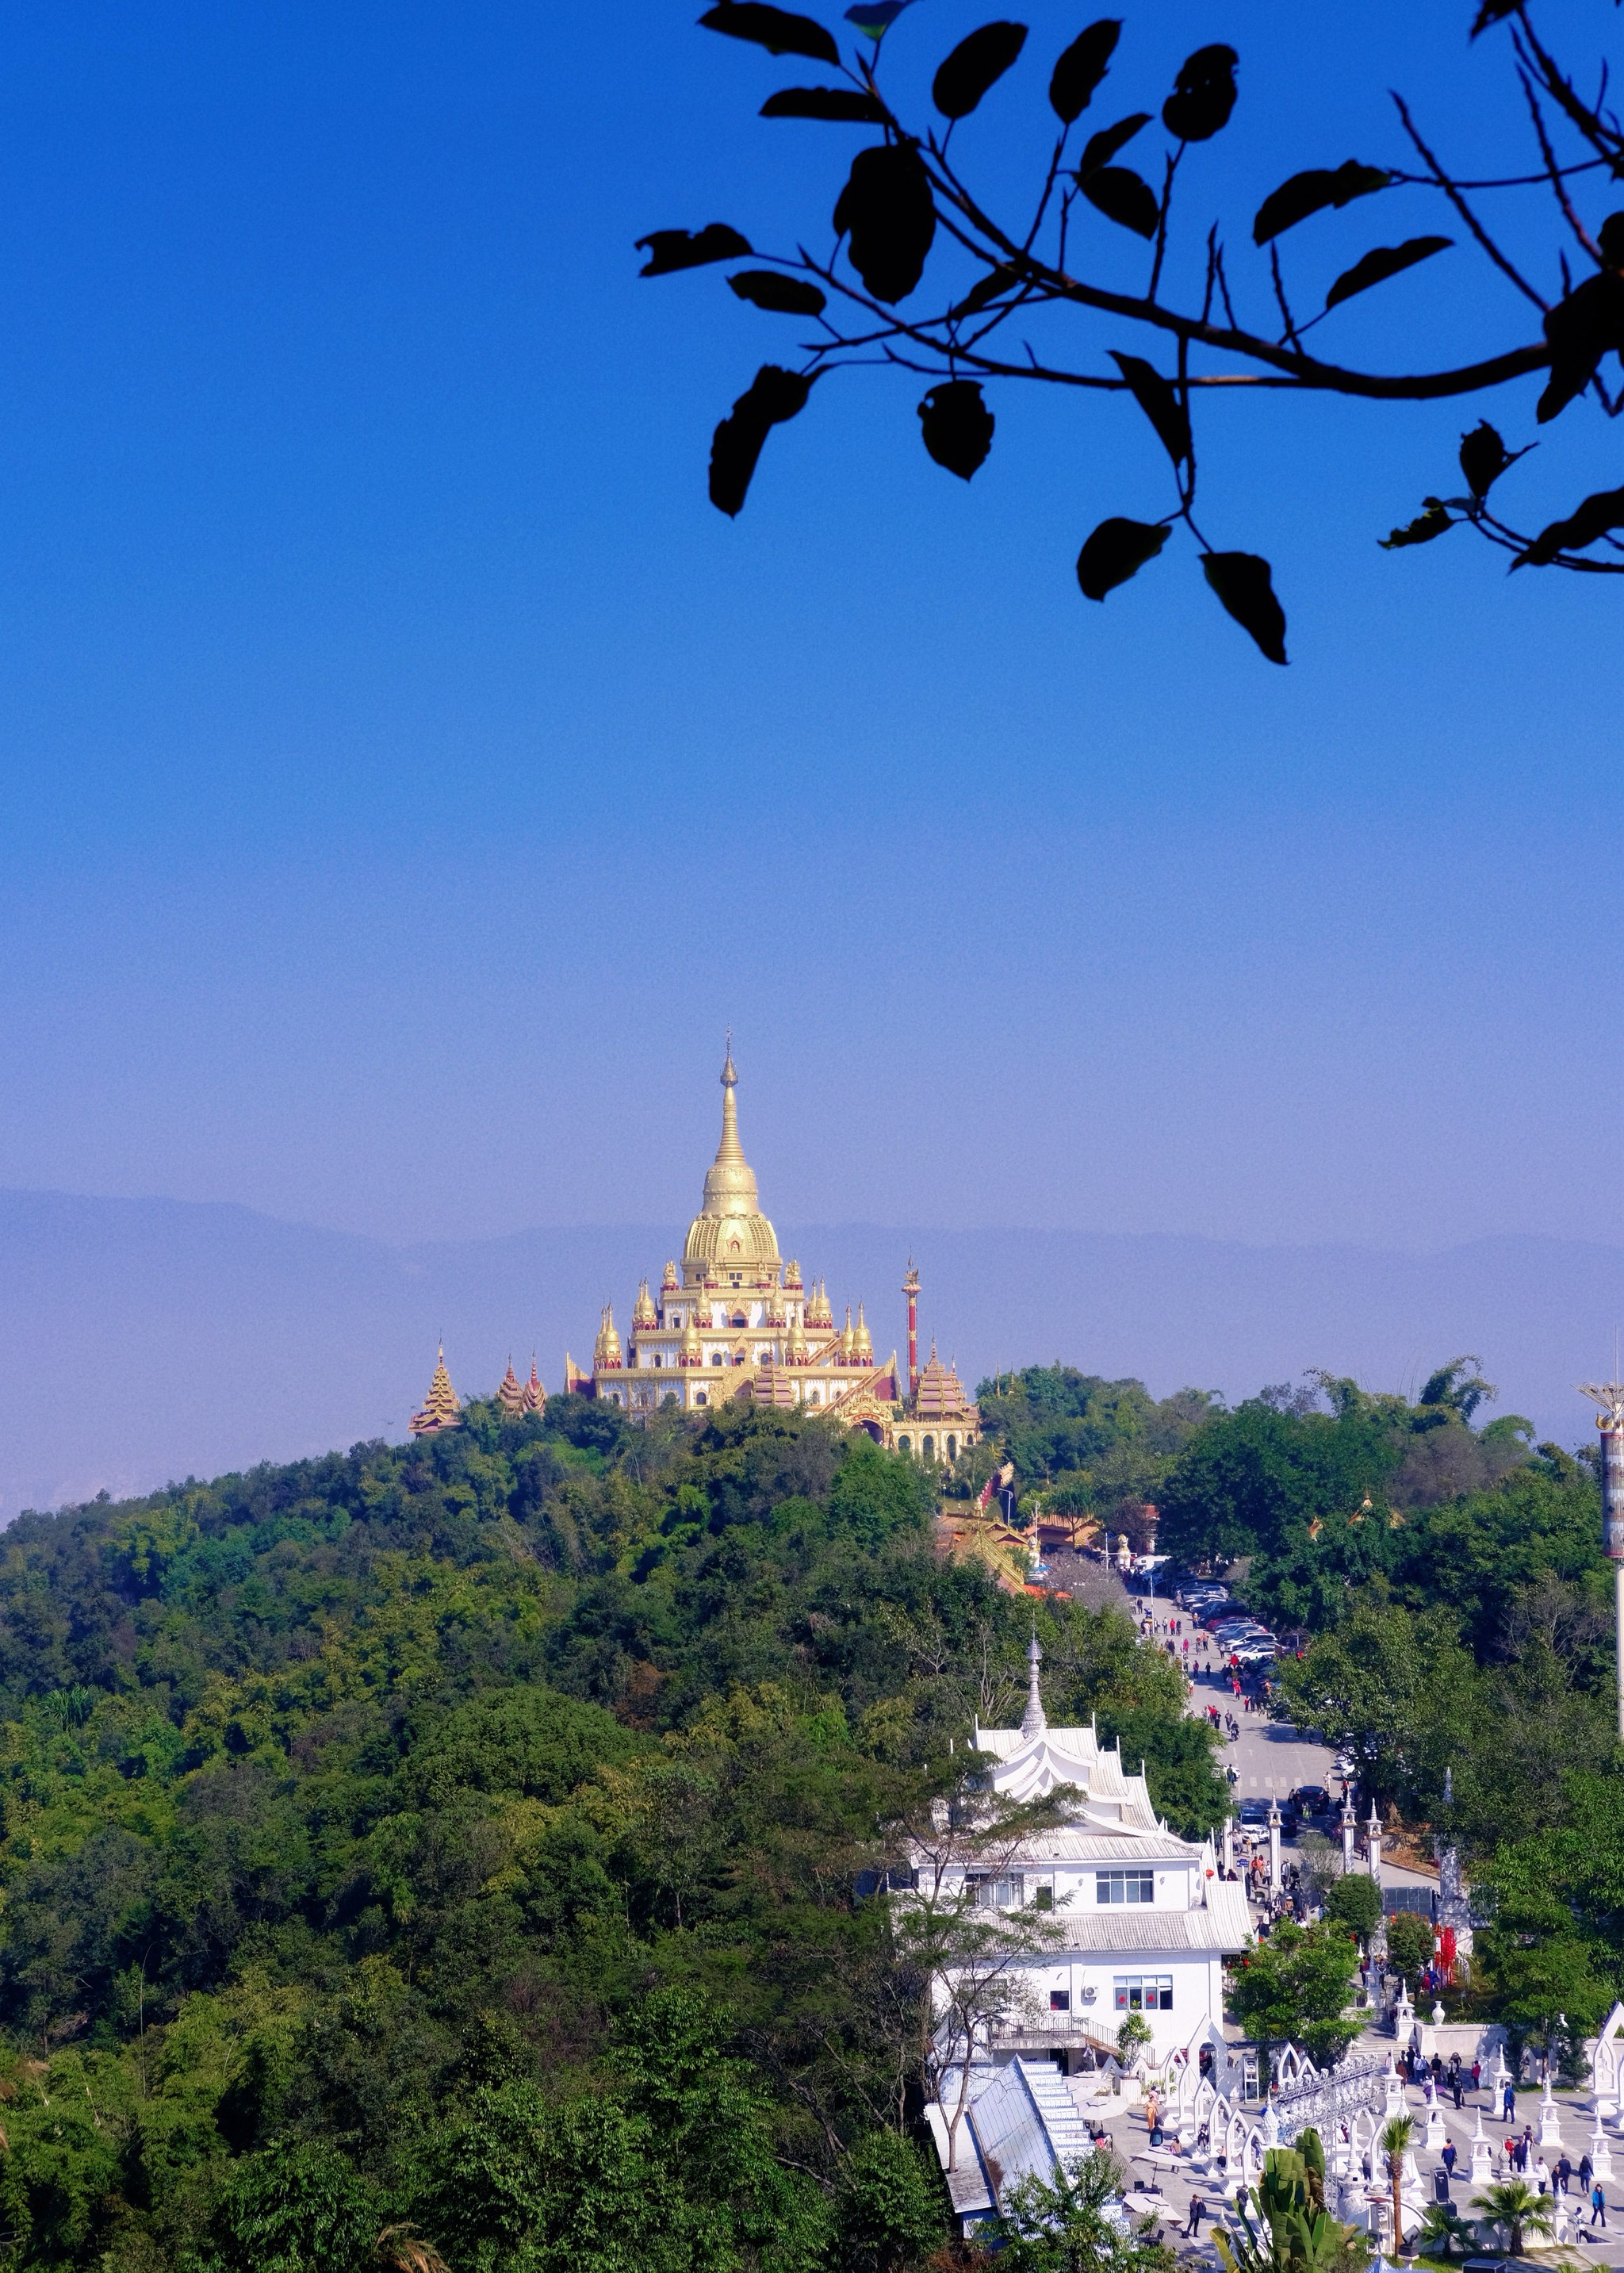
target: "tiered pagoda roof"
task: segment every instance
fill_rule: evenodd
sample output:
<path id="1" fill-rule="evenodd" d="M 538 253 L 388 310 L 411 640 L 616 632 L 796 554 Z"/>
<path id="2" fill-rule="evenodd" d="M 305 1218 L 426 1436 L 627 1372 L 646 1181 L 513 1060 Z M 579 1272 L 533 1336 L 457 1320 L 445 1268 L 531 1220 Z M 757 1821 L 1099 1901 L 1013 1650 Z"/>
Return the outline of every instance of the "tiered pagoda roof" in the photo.
<path id="1" fill-rule="evenodd" d="M 450 1379 L 441 1346 L 424 1407 L 411 1418 L 408 1427 L 412 1434 L 421 1436 L 460 1427 L 462 1423 L 460 1403 Z"/>

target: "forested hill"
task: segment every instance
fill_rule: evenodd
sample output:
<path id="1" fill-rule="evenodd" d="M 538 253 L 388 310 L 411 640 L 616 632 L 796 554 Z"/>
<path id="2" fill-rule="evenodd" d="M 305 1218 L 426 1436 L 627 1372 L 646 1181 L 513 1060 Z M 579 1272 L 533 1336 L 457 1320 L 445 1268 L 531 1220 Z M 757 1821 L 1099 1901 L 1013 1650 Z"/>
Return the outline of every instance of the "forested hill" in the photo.
<path id="1" fill-rule="evenodd" d="M 475 1404 L 461 1431 L 18 1521 L 0 1542 L 0 2017 L 10 2049 L 0 2060 L 0 2220 L 17 2267 L 429 2266 L 424 2240 L 461 2269 L 872 2267 L 913 2263 L 940 2238 L 938 2183 L 911 2141 L 920 2046 L 917 1990 L 888 1967 L 883 1905 L 861 1899 L 899 1814 L 950 1784 L 972 1714 L 998 1717 L 1018 1699 L 1032 1609 L 932 1550 L 930 1487 L 917 1468 L 818 1422 L 743 1414 L 625 1433 L 609 1408 L 565 1398 L 518 1424 Z M 1118 1617 L 1042 1604 L 1050 1713 L 1119 1729 L 1170 1819 L 1194 1830 L 1222 1812 L 1223 1788 L 1166 1664 Z"/>

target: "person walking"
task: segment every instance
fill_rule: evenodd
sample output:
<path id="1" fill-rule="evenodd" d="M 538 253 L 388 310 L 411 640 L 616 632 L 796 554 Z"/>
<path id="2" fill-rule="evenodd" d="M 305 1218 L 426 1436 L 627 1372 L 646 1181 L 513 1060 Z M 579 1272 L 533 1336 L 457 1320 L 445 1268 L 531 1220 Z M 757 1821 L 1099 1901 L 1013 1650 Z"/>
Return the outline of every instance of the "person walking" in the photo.
<path id="1" fill-rule="evenodd" d="M 1514 2121 L 1515 2111 L 1515 2084 L 1508 2078 L 1505 2084 L 1503 2093 L 1502 2120 Z"/>
<path id="2" fill-rule="evenodd" d="M 1458 2067 L 1454 2070 L 1450 2079 L 1455 2105 L 1457 2111 L 1462 2110 L 1463 2099 L 1463 2078 Z"/>
<path id="3" fill-rule="evenodd" d="M 1198 2239 L 1201 2222 L 1206 2212 L 1206 2206 L 1201 2194 L 1198 2192 L 1192 2196 L 1186 2232 L 1186 2239 Z"/>
<path id="4" fill-rule="evenodd" d="M 1557 2187 L 1563 2195 L 1568 2194 L 1573 2172 L 1573 2167 L 1569 2158 L 1564 2149 L 1555 2167 L 1554 2177 Z"/>
<path id="5" fill-rule="evenodd" d="M 1587 2149 L 1577 2168 L 1577 2174 L 1582 2190 L 1588 2194 L 1593 2177 L 1593 2165 Z"/>
<path id="6" fill-rule="evenodd" d="M 1542 2154 L 1535 2164 L 1534 2173 L 1538 2192 L 1542 2194 L 1553 2192 L 1551 2171 Z"/>
<path id="7" fill-rule="evenodd" d="M 1471 2070 L 1471 2089 L 1475 2091 L 1480 2089 L 1481 2071 L 1481 2062 L 1474 2058 Z"/>
<path id="8" fill-rule="evenodd" d="M 1457 2150 L 1453 2142 L 1447 2142 L 1442 2150 L 1441 2158 L 1447 2175 L 1452 2180 L 1454 2176 L 1456 2162 L 1457 2158 Z"/>
<path id="9" fill-rule="evenodd" d="M 1605 2193 L 1601 2183 L 1598 2181 L 1592 2185 L 1590 2197 L 1591 2211 L 1590 2224 L 1593 2228 L 1599 2224 L 1603 2230 L 1606 2231 L 1606 2205 Z"/>

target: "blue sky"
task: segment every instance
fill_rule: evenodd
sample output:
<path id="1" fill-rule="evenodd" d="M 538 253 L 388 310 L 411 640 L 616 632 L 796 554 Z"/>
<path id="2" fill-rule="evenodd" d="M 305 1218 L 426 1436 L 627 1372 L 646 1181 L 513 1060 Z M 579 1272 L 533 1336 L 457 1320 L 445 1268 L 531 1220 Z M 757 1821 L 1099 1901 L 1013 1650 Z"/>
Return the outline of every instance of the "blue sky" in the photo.
<path id="1" fill-rule="evenodd" d="M 774 1209 L 800 1219 L 1008 1223 L 1430 1245 L 1498 1229 L 1619 1237 L 1618 589 L 1604 580 L 1507 577 L 1466 540 L 1388 556 L 1373 540 L 1447 479 L 1469 409 L 1227 403 L 1205 425 L 1206 519 L 1228 544 L 1269 553 L 1291 615 L 1291 670 L 1263 664 L 1175 551 L 1101 609 L 1078 598 L 1071 560 L 1102 514 L 1164 509 L 1158 447 L 1131 407 L 1001 394 L 994 454 L 969 489 L 924 457 L 909 382 L 856 374 L 772 440 L 745 514 L 730 526 L 704 499 L 708 430 L 787 327 L 731 300 L 717 272 L 641 283 L 631 241 L 650 227 L 730 219 L 761 244 L 825 220 L 854 141 L 849 131 L 756 121 L 766 92 L 816 73 L 695 30 L 693 0 L 595 12 L 499 5 L 40 5 L 0 8 L 0 1183 L 241 1201 L 297 1219 L 395 1236 L 685 1217 L 714 1130 L 721 1029 L 736 1028 L 748 1144 Z M 1240 240 L 1261 193 L 1298 166 L 1397 155 L 1384 88 L 1403 84 L 1463 163 L 1498 167 L 1506 79 L 1493 41 L 1466 49 L 1467 5 L 1288 10 L 1263 0 L 1168 0 L 1134 11 L 1100 117 L 1156 104 L 1188 47 L 1228 37 L 1243 56 L 1236 124 L 1188 166 L 1193 213 Z M 1336 318 L 1349 355 L 1441 319 L 1467 352 L 1530 326 L 1461 249 Z M 962 136 L 993 181 L 1021 121 L 1041 138 L 1047 61 L 1085 17 L 1042 0 L 1027 59 Z M 1298 232 L 1306 294 L 1372 244 L 1441 224 L 1399 198 Z M 1526 495 L 1563 510 L 1617 459 L 1584 405 L 1546 439 Z M 898 79 L 914 86 L 983 10 L 922 0 L 893 34 Z M 1511 432 L 1531 431 L 1532 382 L 1491 406 Z M 1597 16 L 1575 4 L 1551 13 L 1593 42 Z"/>

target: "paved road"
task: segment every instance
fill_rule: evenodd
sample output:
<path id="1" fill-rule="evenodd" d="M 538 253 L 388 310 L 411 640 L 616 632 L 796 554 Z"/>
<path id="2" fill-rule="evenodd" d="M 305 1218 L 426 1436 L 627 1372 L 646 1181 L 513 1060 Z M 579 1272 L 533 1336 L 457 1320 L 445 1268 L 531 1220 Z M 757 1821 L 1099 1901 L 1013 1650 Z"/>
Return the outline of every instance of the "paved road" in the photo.
<path id="1" fill-rule="evenodd" d="M 1184 2238 L 1192 2194 L 1199 2191 L 1209 2209 L 1222 2206 L 1222 2195 L 1216 2188 L 1190 2181 L 1179 2171 L 1149 2164 L 1143 2112 L 1134 2109 L 1106 2119 L 1111 2149 L 1134 2179 L 1149 2180 L 1160 2189 L 1164 2238 L 1175 2243 L 1182 2257 L 1210 2265 L 1217 2262 L 1204 2231 L 1196 2242 Z M 1478 2190 L 1470 2179 L 1471 2147 L 1478 2108 L 1483 2108 L 1485 2134 L 1498 2143 L 1509 2127 L 1490 2123 L 1487 2093 L 1470 2096 L 1460 2113 L 1447 2103 L 1443 2110 L 1447 2131 L 1456 2145 L 1459 2160 L 1450 2194 L 1463 2220 L 1474 2218 L 1473 2198 Z M 1585 2218 L 1580 2218 L 1576 2243 L 1583 2254 L 1611 2268 L 1624 2263 L 1624 2144 L 1614 2133 L 1609 2143 L 1618 2156 L 1619 2180 L 1606 2185 L 1608 2230 L 1591 2232 Z M 1586 2094 L 1556 2094 L 1564 2147 L 1575 2165 L 1589 2144 L 1593 2121 L 1592 2104 Z M 1418 2144 L 1426 2132 L 1423 2093 L 1411 2088 L 1407 2094 L 1407 2107 L 1414 2120 L 1418 2165 L 1430 2198 L 1435 2172 L 1442 2168 L 1439 2151 L 1429 2152 Z M 1538 2125 L 1538 2093 L 1519 2093 L 1517 2125 Z M 1392 2050 L 1393 2038 L 1372 2034 L 1354 2046 L 1355 2055 Z M 1568 2196 L 1569 2212 L 1578 2217 L 1580 2206 L 1576 2179 Z M 1498 2155 L 1491 2183 L 1507 2176 Z M 1553 2148 L 1543 2150 L 1553 2167 L 1560 2150 Z"/>

